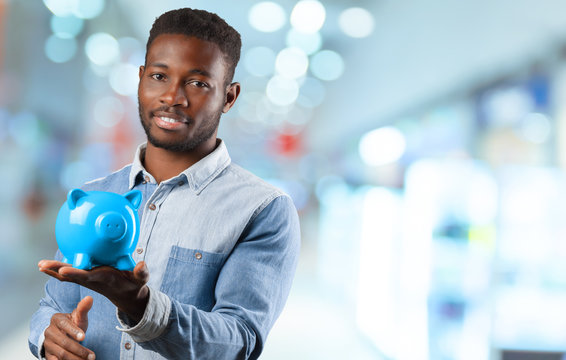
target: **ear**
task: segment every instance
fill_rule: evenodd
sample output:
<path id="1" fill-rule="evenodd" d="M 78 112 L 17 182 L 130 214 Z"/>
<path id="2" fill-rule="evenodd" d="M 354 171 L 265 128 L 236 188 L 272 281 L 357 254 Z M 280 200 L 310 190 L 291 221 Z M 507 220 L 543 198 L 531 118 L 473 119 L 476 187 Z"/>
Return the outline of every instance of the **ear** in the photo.
<path id="1" fill-rule="evenodd" d="M 139 79 L 141 80 L 142 77 L 145 69 L 143 65 L 139 67 Z"/>
<path id="2" fill-rule="evenodd" d="M 136 210 L 137 210 L 141 203 L 142 199 L 142 195 L 141 191 L 137 190 L 131 190 L 123 195 L 132 205 Z"/>
<path id="3" fill-rule="evenodd" d="M 228 85 L 225 100 L 224 106 L 222 112 L 225 113 L 229 111 L 234 104 L 236 100 L 239 95 L 241 88 L 240 83 L 236 82 L 235 82 Z"/>
<path id="4" fill-rule="evenodd" d="M 76 208 L 77 202 L 80 198 L 85 197 L 88 195 L 86 192 L 80 189 L 72 189 L 68 194 L 67 199 L 67 203 L 70 209 L 72 210 Z"/>

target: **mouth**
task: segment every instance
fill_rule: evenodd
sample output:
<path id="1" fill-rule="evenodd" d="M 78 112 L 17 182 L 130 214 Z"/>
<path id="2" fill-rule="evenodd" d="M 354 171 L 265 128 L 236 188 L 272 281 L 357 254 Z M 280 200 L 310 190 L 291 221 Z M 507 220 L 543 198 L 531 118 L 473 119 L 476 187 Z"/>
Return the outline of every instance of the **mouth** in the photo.
<path id="1" fill-rule="evenodd" d="M 167 130 L 176 130 L 189 124 L 189 121 L 185 117 L 175 113 L 163 112 L 156 112 L 152 114 L 153 120 L 157 127 Z"/>

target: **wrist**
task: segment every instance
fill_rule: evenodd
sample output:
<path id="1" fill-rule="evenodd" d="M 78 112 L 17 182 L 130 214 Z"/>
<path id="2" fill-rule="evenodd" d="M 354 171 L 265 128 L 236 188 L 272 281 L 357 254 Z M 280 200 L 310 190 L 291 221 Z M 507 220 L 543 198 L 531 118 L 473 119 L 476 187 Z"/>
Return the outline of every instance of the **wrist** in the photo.
<path id="1" fill-rule="evenodd" d="M 146 309 L 149 299 L 149 289 L 147 285 L 143 285 L 136 294 L 128 299 L 123 301 L 119 304 L 116 304 L 119 311 L 125 314 L 132 320 L 137 323 L 142 319 Z"/>

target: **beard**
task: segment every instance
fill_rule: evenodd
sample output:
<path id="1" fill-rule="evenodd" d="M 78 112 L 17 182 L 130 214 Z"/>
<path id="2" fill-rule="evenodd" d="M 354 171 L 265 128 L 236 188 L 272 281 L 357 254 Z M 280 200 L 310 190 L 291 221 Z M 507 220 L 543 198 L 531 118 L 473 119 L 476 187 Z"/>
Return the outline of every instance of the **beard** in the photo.
<path id="1" fill-rule="evenodd" d="M 147 137 L 149 143 L 158 148 L 174 152 L 188 152 L 193 150 L 202 143 L 210 139 L 216 133 L 222 113 L 222 109 L 220 109 L 204 119 L 194 135 L 181 140 L 162 140 L 152 135 L 151 130 L 153 126 L 152 120 L 146 117 L 146 113 L 138 98 L 138 109 L 141 123 Z M 161 108 L 155 111 L 166 111 L 173 112 L 186 119 L 186 115 L 167 107 L 165 108 Z M 187 119 L 189 124 L 194 123 L 193 118 Z"/>

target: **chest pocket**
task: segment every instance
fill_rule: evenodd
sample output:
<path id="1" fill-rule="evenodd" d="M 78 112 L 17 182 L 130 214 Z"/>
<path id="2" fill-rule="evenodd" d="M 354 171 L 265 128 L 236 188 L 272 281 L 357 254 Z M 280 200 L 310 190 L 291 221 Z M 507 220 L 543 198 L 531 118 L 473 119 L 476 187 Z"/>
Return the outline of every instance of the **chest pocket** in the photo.
<path id="1" fill-rule="evenodd" d="M 201 310 L 210 311 L 215 303 L 214 291 L 220 270 L 228 254 L 204 252 L 204 251 L 173 246 L 170 254 L 161 288 L 161 291 L 168 295 L 172 298 L 186 304 L 191 304 Z"/>

